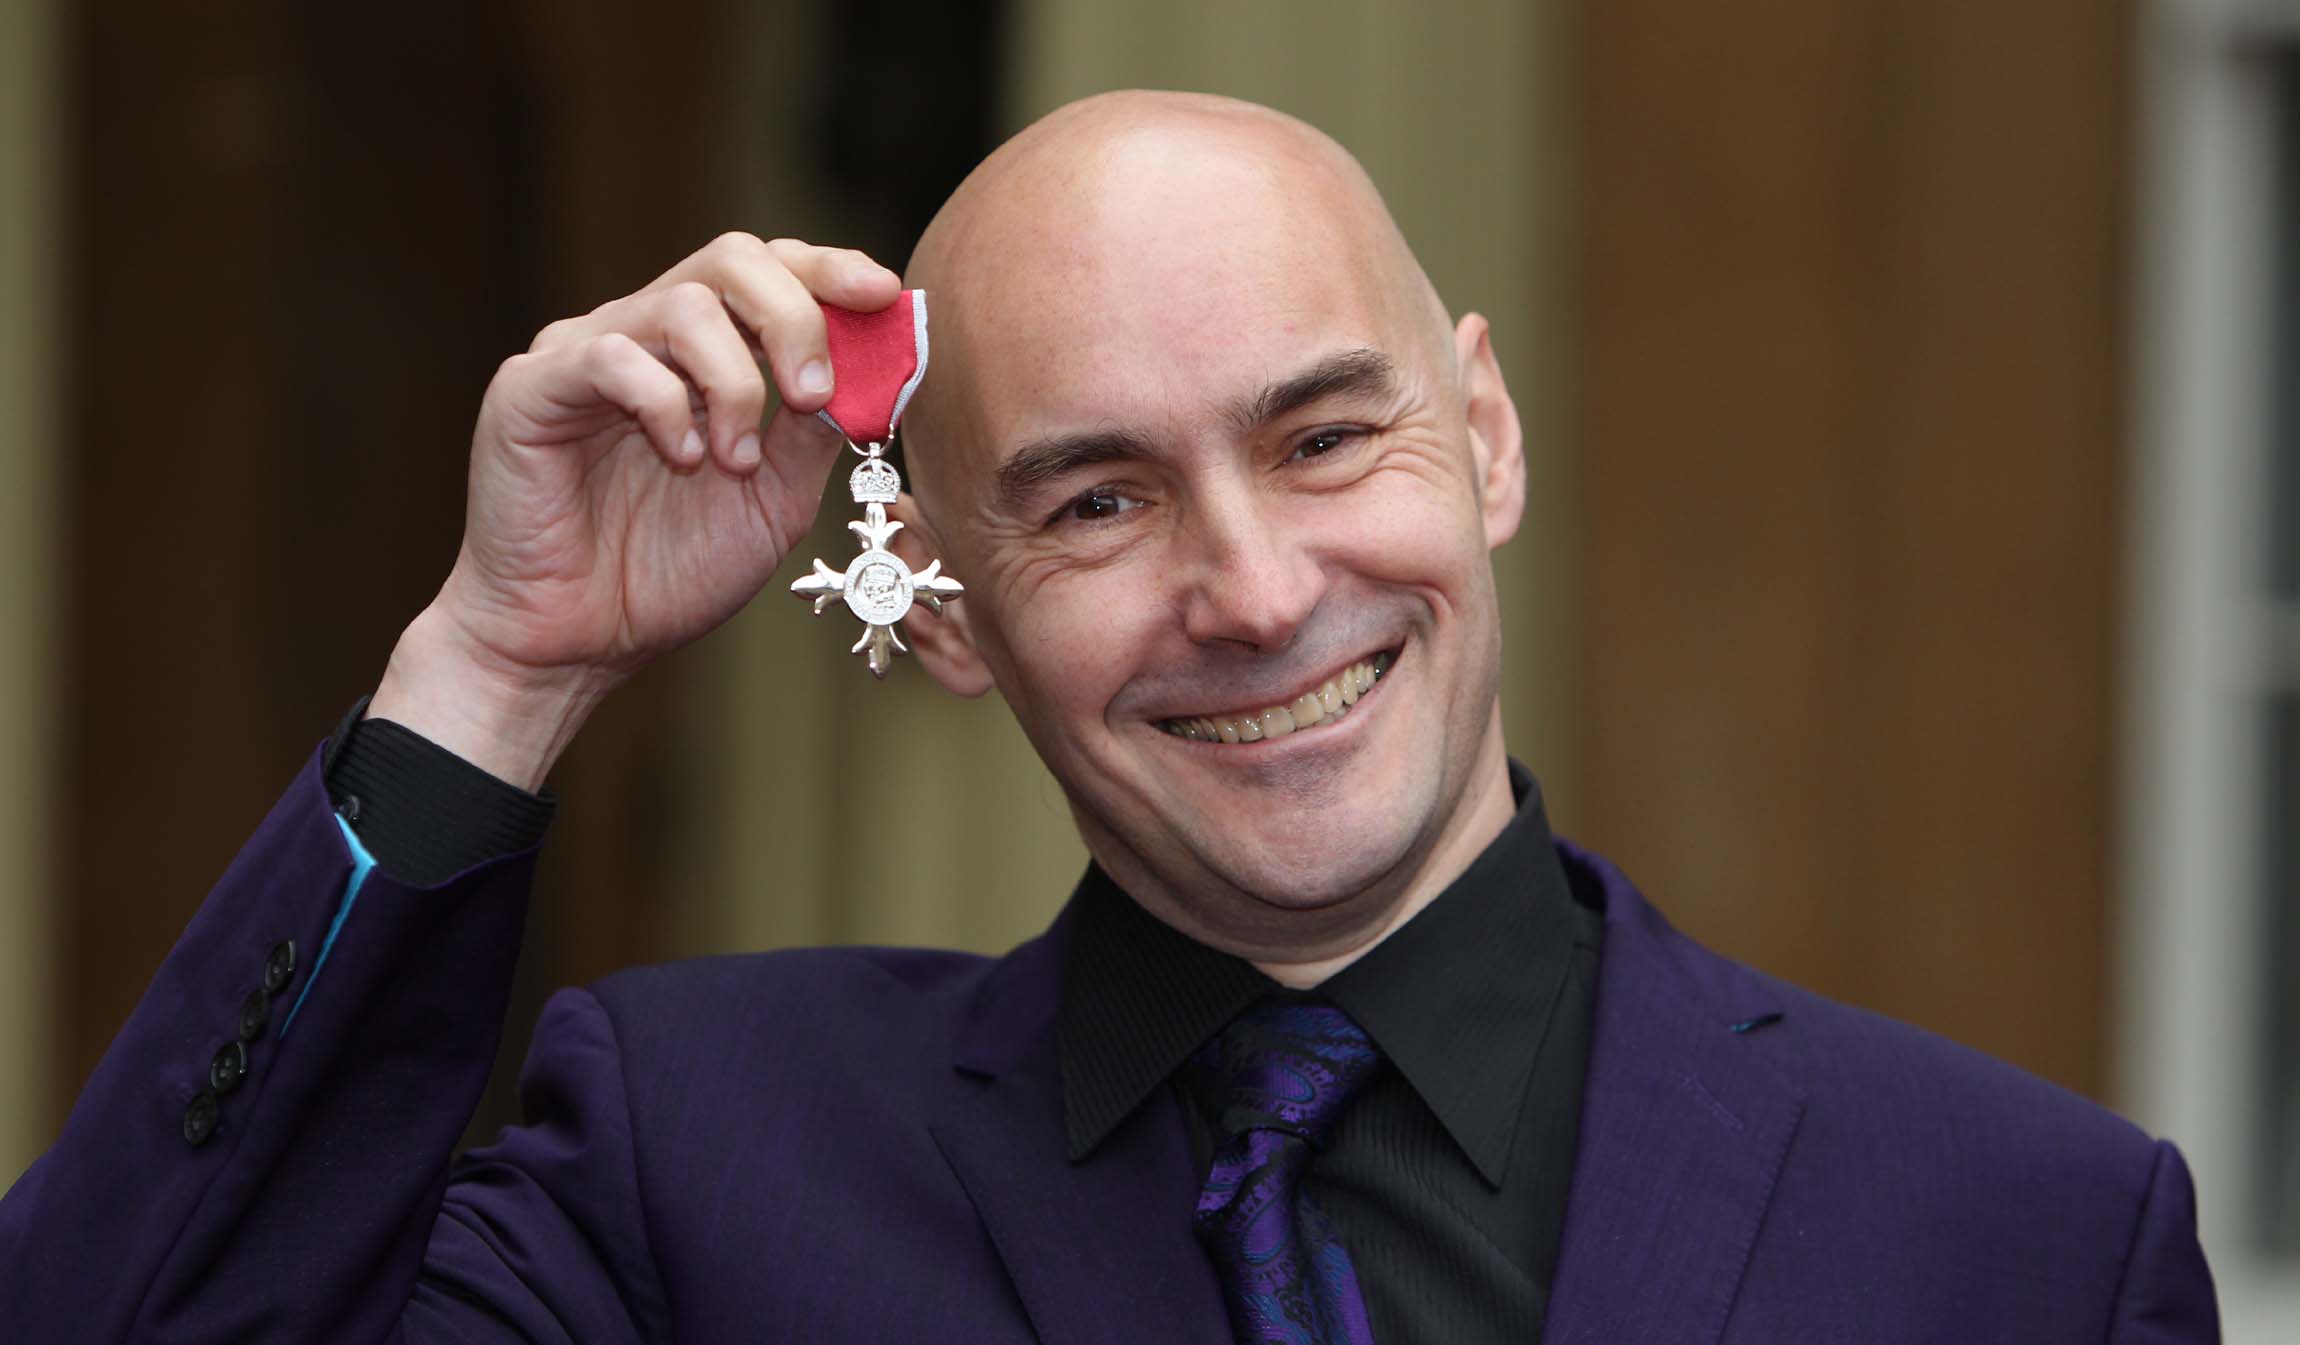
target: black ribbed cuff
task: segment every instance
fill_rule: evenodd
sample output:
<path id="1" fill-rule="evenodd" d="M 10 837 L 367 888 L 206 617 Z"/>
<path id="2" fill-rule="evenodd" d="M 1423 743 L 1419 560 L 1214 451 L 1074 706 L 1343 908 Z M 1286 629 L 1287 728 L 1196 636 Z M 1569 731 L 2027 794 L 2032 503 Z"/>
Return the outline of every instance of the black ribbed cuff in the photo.
<path id="1" fill-rule="evenodd" d="M 502 780 L 397 722 L 365 718 L 366 698 L 352 708 L 323 753 L 323 772 L 330 798 L 384 871 L 413 886 L 431 886 L 488 860 L 530 849 L 541 843 L 555 810 L 556 800 L 548 791 L 535 795 Z"/>

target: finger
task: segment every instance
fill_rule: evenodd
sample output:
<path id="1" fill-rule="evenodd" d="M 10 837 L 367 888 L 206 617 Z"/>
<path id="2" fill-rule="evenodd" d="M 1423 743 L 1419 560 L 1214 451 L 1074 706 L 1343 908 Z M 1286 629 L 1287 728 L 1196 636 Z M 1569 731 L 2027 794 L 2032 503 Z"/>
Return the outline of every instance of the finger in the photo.
<path id="1" fill-rule="evenodd" d="M 584 344 L 611 330 L 625 332 L 651 348 L 663 350 L 662 332 L 647 323 L 654 296 L 694 283 L 709 287 L 742 325 L 754 334 L 786 404 L 810 413 L 828 402 L 834 381 L 818 301 L 866 312 L 881 310 L 900 294 L 901 281 L 893 272 L 853 249 L 821 247 L 789 238 L 767 242 L 740 232 L 724 234 L 658 277 L 639 293 L 602 305 L 591 313 L 554 322 L 538 333 L 530 349 L 538 353 Z M 741 444 L 740 432 L 727 444 Z M 714 429 L 714 450 L 721 441 Z"/>
<path id="2" fill-rule="evenodd" d="M 706 409 L 706 436 L 711 455 L 725 471 L 746 476 L 761 462 L 759 431 L 766 400 L 766 386 L 746 336 L 736 326 L 716 291 L 698 282 L 684 282 L 650 297 L 655 310 L 641 324 L 659 332 L 659 344 L 671 363 L 701 393 Z M 636 336 L 644 345 L 656 345 L 643 333 Z"/>
<path id="3" fill-rule="evenodd" d="M 585 314 L 557 320 L 540 329 L 530 346 L 530 353 L 542 353 L 582 345 L 611 332 L 628 335 L 657 356 L 667 353 L 663 338 L 663 323 L 667 312 L 664 295 L 677 288 L 676 284 L 651 287 L 604 303 Z"/>
<path id="4" fill-rule="evenodd" d="M 811 414 L 828 403 L 834 385 L 825 322 L 817 299 L 791 272 L 769 257 L 764 263 L 727 275 L 718 289 L 727 306 L 755 335 L 786 407 Z"/>
<path id="5" fill-rule="evenodd" d="M 767 264 L 778 265 L 794 274 L 819 301 L 866 312 L 876 311 L 892 302 L 902 289 L 899 276 L 856 249 L 819 246 L 788 237 L 765 241 L 750 233 L 737 231 L 723 234 L 649 283 L 649 291 L 690 280 L 708 284 L 724 293 L 745 274 Z"/>
<path id="6" fill-rule="evenodd" d="M 692 278 L 713 286 L 739 320 L 756 332 L 784 401 L 802 411 L 813 411 L 827 403 L 834 383 L 819 307 L 822 302 L 867 312 L 883 309 L 899 295 L 902 281 L 891 271 L 854 249 L 821 247 L 785 237 L 764 243 L 748 233 L 727 233 L 665 275 Z"/>
<path id="7" fill-rule="evenodd" d="M 548 358 L 565 367 L 561 376 L 576 389 L 617 407 L 638 423 L 657 453 L 676 470 L 688 471 L 701 463 L 706 449 L 694 425 L 688 383 L 630 337 L 621 333 L 605 333 L 580 346 L 565 348 Z"/>
<path id="8" fill-rule="evenodd" d="M 784 403 L 809 414 L 828 403 L 833 384 L 824 320 L 817 300 L 758 239 L 750 239 L 748 247 L 722 239 L 636 294 L 612 301 L 585 315 L 553 323 L 537 335 L 534 348 L 540 351 L 580 344 L 610 331 L 628 334 L 662 352 L 663 296 L 692 285 L 708 285 L 740 324 L 755 337 L 760 355 L 768 361 Z"/>
<path id="9" fill-rule="evenodd" d="M 765 244 L 767 251 L 806 286 L 818 300 L 861 312 L 876 312 L 894 301 L 902 290 L 899 276 L 858 250 L 817 246 L 786 237 Z"/>
<path id="10" fill-rule="evenodd" d="M 547 354 L 578 343 L 593 334 L 585 331 L 585 318 L 568 318 L 554 321 L 538 331 L 527 350 L 530 355 Z"/>
<path id="11" fill-rule="evenodd" d="M 764 460 L 752 483 L 777 527 L 785 549 L 802 537 L 813 522 L 835 466 L 844 454 L 845 439 L 817 416 L 780 408 L 767 425 Z"/>

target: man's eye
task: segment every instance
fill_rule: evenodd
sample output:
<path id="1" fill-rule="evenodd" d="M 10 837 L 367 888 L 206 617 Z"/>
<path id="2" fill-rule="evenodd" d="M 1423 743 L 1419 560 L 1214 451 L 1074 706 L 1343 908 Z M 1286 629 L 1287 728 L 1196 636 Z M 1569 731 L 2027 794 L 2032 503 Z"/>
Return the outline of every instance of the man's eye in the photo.
<path id="1" fill-rule="evenodd" d="M 1109 518 L 1140 507 L 1141 502 L 1113 488 L 1099 488 L 1079 496 L 1057 513 L 1057 521 L 1068 519 L 1095 521 Z"/>
<path id="2" fill-rule="evenodd" d="M 1361 436 L 1361 431 L 1348 428 L 1337 428 L 1318 431 L 1301 442 L 1294 456 L 1299 459 L 1310 459 L 1326 455 L 1344 447 Z"/>

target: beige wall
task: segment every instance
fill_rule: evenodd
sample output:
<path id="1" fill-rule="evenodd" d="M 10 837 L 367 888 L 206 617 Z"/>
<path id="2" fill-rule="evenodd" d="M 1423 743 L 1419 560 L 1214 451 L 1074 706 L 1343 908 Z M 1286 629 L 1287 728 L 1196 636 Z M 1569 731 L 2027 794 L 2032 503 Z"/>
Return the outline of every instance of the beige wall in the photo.
<path id="1" fill-rule="evenodd" d="M 1897 0 L 1723 6 L 1611 0 L 1585 6 L 1575 50 L 1580 171 L 1574 174 L 1578 484 L 1569 514 L 1585 521 L 1575 615 L 1564 642 L 1578 772 L 1565 826 L 1624 866 L 1687 933 L 1784 979 L 1931 1029 L 2095 1096 L 2102 1085 L 2122 477 L 2130 37 L 2125 6 L 2086 0 L 1980 7 Z"/>
<path id="2" fill-rule="evenodd" d="M 1063 797 L 996 696 L 962 703 L 942 693 L 909 657 L 879 684 L 847 650 L 855 633 L 841 612 L 817 620 L 782 588 L 813 557 L 852 553 L 836 481 L 814 532 L 763 594 L 729 625 L 677 660 L 681 760 L 702 776 L 684 790 L 695 802 L 674 856 L 667 952 L 683 953 L 831 942 L 919 943 L 997 952 L 1038 932 L 1056 911 L 1085 863 Z M 728 57 L 738 71 L 718 217 L 740 228 L 834 242 L 852 240 L 870 203 L 827 196 L 803 156 L 791 154 L 788 128 L 806 118 L 807 63 L 819 47 L 818 16 L 809 5 L 775 0 L 741 11 Z"/>
<path id="3" fill-rule="evenodd" d="M 52 278 L 56 272 L 54 113 L 57 105 L 54 17 L 48 0 L 7 0 L 0 4 L 0 1079 L 13 1081 L 0 1089 L 0 1174 L 15 1174 L 47 1143 L 43 1092 L 28 1081 L 48 1079 L 52 1023 L 47 992 L 52 949 L 47 799 L 49 792 L 53 566 L 53 454 L 59 329 Z"/>

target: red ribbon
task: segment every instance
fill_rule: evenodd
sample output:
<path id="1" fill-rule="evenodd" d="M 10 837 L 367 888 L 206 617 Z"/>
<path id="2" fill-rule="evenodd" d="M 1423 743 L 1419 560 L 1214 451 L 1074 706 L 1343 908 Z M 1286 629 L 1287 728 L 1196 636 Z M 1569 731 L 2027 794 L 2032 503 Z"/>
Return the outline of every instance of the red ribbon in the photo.
<path id="1" fill-rule="evenodd" d="M 887 443 L 925 372 L 928 358 L 927 317 L 924 291 L 904 290 L 895 302 L 873 314 L 822 304 L 834 374 L 834 393 L 819 415 L 857 446 Z"/>

